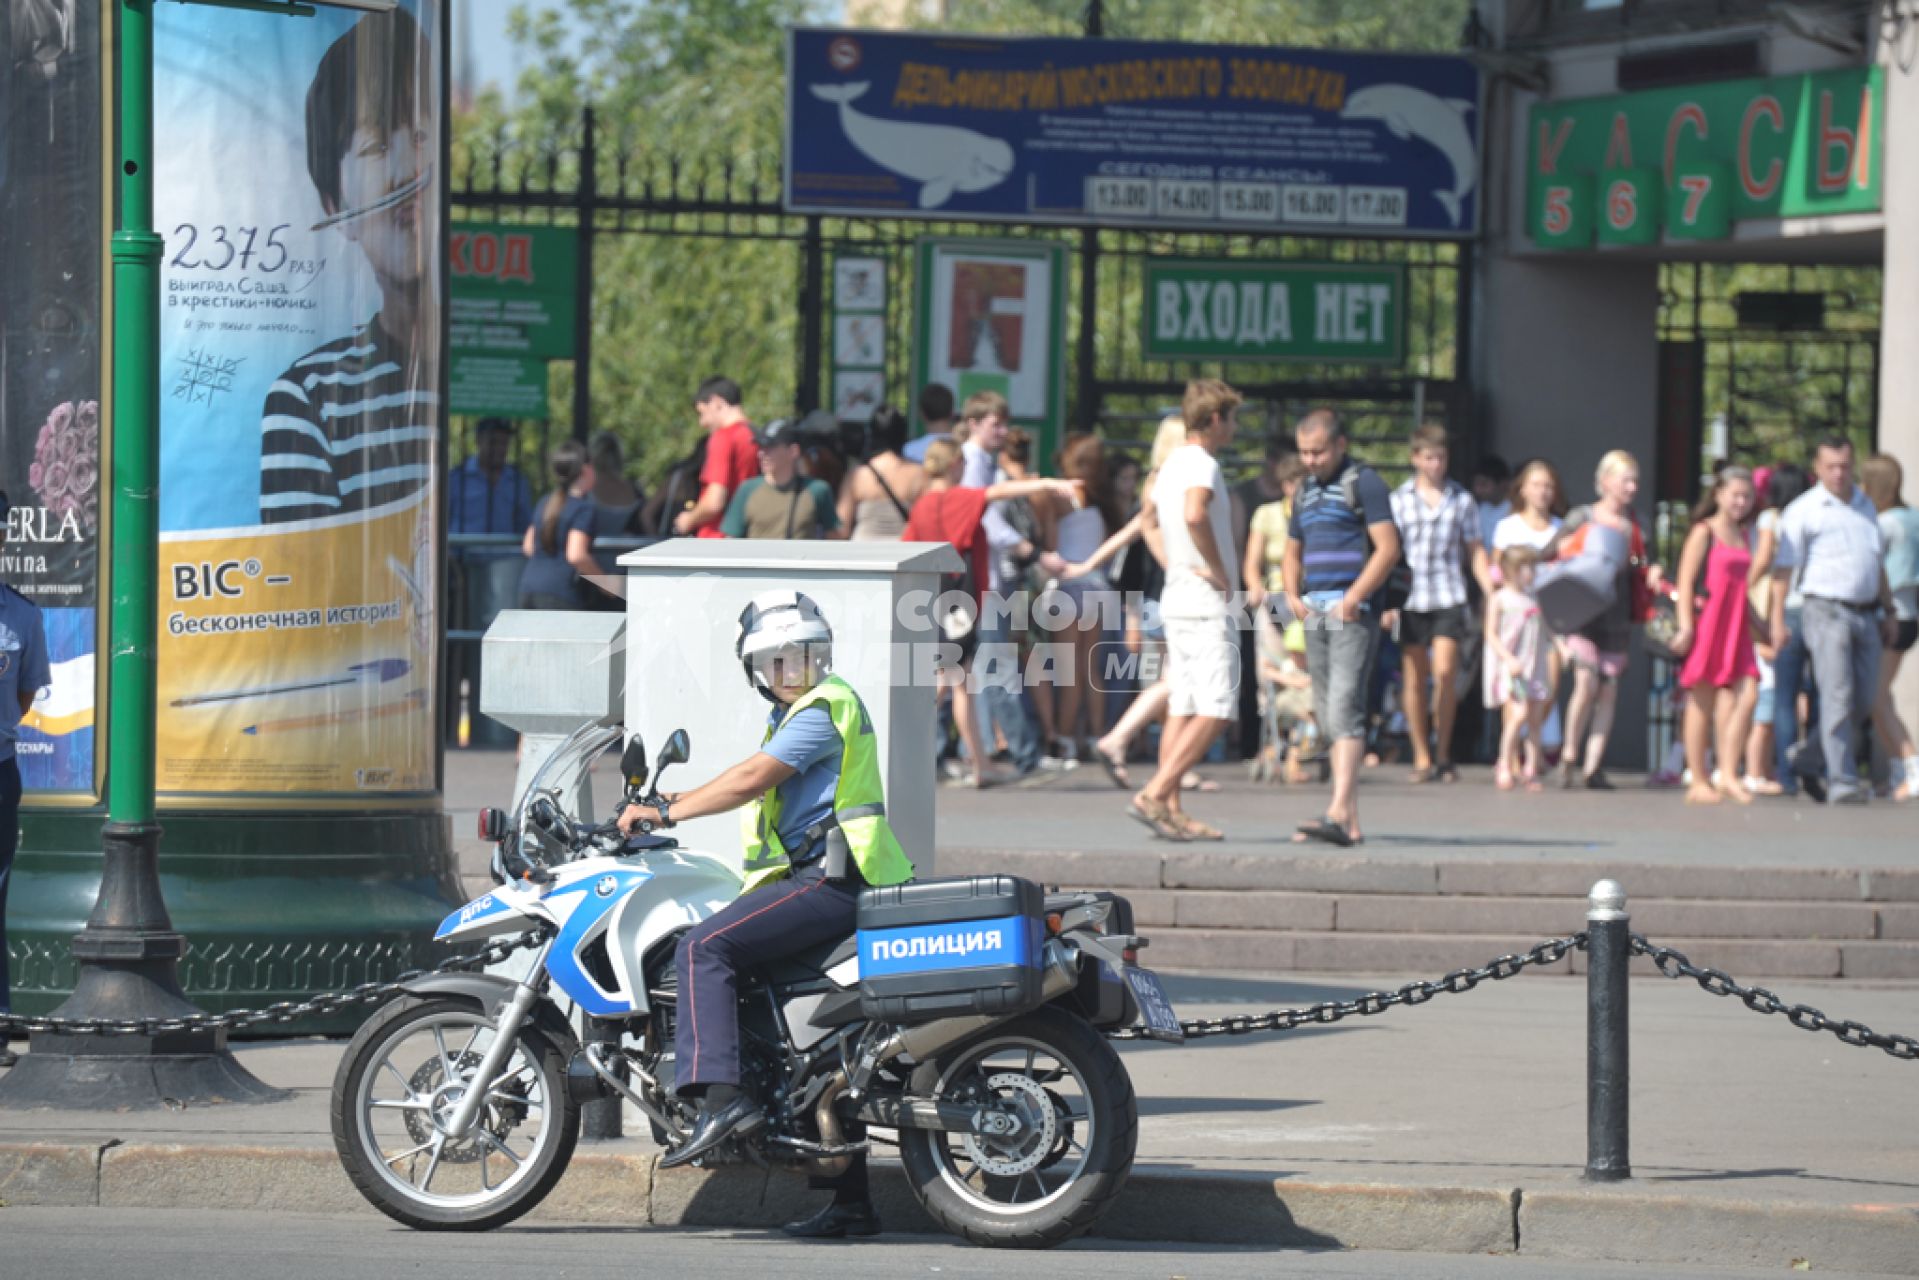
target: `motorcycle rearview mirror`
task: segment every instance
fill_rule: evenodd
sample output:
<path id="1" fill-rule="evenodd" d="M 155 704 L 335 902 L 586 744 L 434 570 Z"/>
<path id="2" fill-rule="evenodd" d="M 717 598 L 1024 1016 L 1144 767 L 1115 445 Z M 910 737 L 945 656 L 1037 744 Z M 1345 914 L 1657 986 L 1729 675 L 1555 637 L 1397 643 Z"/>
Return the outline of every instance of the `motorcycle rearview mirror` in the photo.
<path id="1" fill-rule="evenodd" d="M 690 741 L 684 729 L 676 729 L 669 738 L 661 751 L 655 767 L 657 773 L 667 766 L 687 762 L 690 754 Z"/>
<path id="2" fill-rule="evenodd" d="M 645 747 L 640 736 L 636 733 L 628 741 L 621 758 L 621 772 L 628 797 L 637 797 L 643 794 L 649 774 Z"/>

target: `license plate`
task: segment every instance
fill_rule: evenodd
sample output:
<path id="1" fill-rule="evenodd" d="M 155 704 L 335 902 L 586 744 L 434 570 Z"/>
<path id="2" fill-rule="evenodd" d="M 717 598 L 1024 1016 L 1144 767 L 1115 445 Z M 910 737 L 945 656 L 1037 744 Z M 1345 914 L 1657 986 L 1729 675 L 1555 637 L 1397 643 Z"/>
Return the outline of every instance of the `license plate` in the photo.
<path id="1" fill-rule="evenodd" d="M 1149 969 L 1128 966 L 1124 971 L 1124 976 L 1139 1006 L 1145 1024 L 1140 1029 L 1147 1038 L 1175 1043 L 1183 1042 L 1185 1034 L 1181 1025 L 1157 975 Z"/>

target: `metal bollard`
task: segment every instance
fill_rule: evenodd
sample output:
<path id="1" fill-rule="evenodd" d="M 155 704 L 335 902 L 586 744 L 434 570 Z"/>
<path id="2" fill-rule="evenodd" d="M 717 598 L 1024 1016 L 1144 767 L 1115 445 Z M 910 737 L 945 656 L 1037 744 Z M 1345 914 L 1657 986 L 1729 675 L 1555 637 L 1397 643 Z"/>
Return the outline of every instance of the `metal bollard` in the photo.
<path id="1" fill-rule="evenodd" d="M 1628 971 L 1631 956 L 1630 923 L 1624 888 L 1613 880 L 1600 880 L 1590 890 L 1588 914 L 1588 1156 L 1585 1175 L 1588 1180 L 1609 1182 L 1630 1179 L 1629 1126 Z"/>
<path id="2" fill-rule="evenodd" d="M 614 1140 L 623 1137 L 623 1100 L 618 1095 L 585 1103 L 581 1107 L 581 1138 L 590 1141 Z M 621 1023 L 615 1020 L 588 1017 L 584 1037 L 590 1042 L 617 1046 L 621 1041 L 623 1032 Z M 610 1067 L 621 1061 L 616 1053 L 611 1055 Z"/>

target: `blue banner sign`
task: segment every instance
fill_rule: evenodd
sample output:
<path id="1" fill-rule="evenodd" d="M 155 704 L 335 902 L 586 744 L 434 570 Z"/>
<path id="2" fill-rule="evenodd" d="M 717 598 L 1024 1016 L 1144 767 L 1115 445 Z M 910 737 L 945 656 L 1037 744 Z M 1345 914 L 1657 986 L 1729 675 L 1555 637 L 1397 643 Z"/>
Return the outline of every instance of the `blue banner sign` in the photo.
<path id="1" fill-rule="evenodd" d="M 785 203 L 792 212 L 947 219 L 1287 231 L 1293 234 L 1470 237 L 1476 232 L 1480 175 L 1480 74 L 1462 57 L 1057 38 L 1009 38 L 798 28 L 789 31 Z"/>

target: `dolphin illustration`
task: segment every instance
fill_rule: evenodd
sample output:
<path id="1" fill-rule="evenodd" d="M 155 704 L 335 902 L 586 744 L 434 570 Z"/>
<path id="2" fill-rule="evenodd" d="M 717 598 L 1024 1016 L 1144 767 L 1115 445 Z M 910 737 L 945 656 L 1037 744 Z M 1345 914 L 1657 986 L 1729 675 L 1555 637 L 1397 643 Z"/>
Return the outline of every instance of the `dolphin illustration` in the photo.
<path id="1" fill-rule="evenodd" d="M 869 89 L 870 81 L 838 85 L 813 85 L 812 91 L 819 99 L 838 104 L 841 128 L 857 150 L 884 169 L 921 183 L 918 205 L 924 210 L 942 206 L 956 192 L 987 191 L 1010 177 L 1016 163 L 1013 149 L 1008 142 L 955 126 L 879 119 L 854 110 L 851 104 Z"/>
<path id="2" fill-rule="evenodd" d="M 1461 99 L 1443 99 L 1411 86 L 1382 83 L 1351 94 L 1341 114 L 1343 119 L 1371 119 L 1380 121 L 1398 138 L 1416 137 L 1437 148 L 1450 161 L 1456 177 L 1452 190 L 1437 190 L 1433 193 L 1449 214 L 1455 227 L 1461 223 L 1461 201 L 1476 187 L 1478 166 L 1474 137 L 1466 118 L 1476 105 Z"/>

